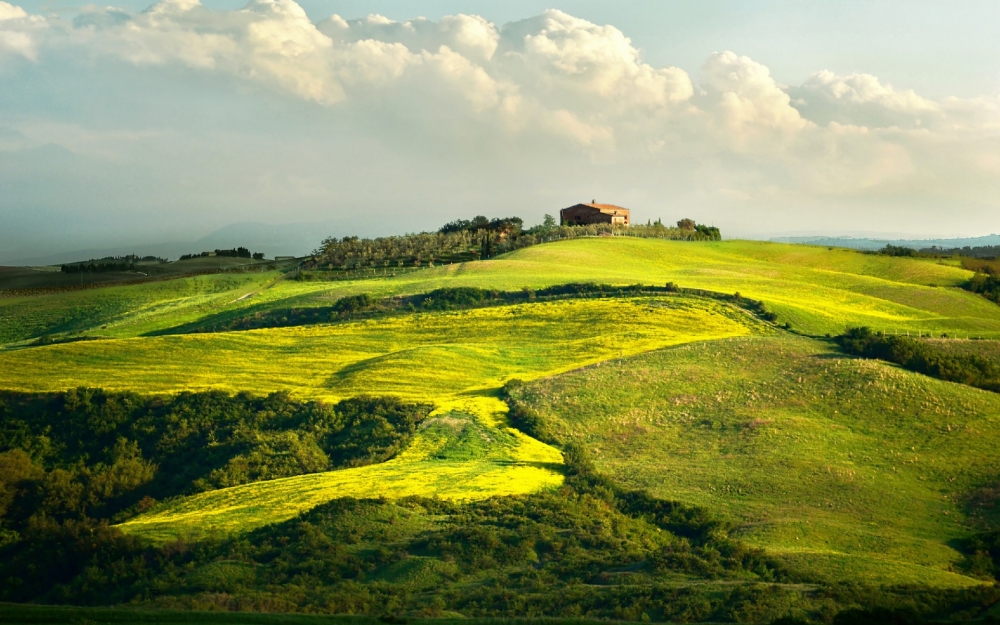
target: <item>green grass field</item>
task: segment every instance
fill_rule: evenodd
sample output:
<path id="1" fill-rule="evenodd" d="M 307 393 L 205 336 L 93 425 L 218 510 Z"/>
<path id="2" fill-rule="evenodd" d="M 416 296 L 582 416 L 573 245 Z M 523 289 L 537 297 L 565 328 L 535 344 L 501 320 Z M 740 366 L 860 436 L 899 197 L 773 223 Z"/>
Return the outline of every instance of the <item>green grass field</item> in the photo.
<path id="1" fill-rule="evenodd" d="M 535 382 L 524 389 L 522 400 L 539 410 L 559 443 L 580 442 L 593 452 L 598 468 L 631 487 L 645 488 L 659 496 L 722 511 L 739 522 L 739 536 L 782 556 L 792 565 L 823 574 L 828 579 L 950 585 L 976 582 L 952 571 L 961 557 L 951 542 L 968 535 L 976 526 L 994 523 L 992 509 L 969 509 L 969 497 L 1000 482 L 1000 462 L 994 453 L 1000 443 L 1000 395 L 931 379 L 878 362 L 843 357 L 816 340 L 782 336 L 739 338 L 674 347 Z"/>
<path id="2" fill-rule="evenodd" d="M 490 450 L 442 455 L 436 451 L 467 428 L 463 426 L 449 438 L 446 428 L 422 432 L 408 452 L 386 464 L 271 481 L 202 494 L 139 517 L 125 528 L 158 540 L 185 535 L 235 532 L 286 519 L 321 502 L 340 496 L 367 497 L 421 495 L 463 500 L 529 492 L 561 483 L 561 476 L 545 466 L 562 462 L 558 451 L 504 428 L 505 405 L 494 398 L 500 386 L 510 378 L 536 379 L 613 358 L 683 343 L 767 332 L 766 327 L 742 311 L 712 300 L 677 295 L 652 298 L 572 300 L 395 317 L 355 322 L 256 331 L 100 340 L 0 352 L 0 387 L 29 391 L 51 391 L 81 386 L 160 393 L 210 389 L 266 393 L 285 389 L 297 396 L 332 401 L 361 394 L 390 395 L 435 403 L 440 411 L 471 415 L 487 430 L 481 435 L 495 441 Z M 466 452 L 473 443 L 465 440 L 461 446 Z"/>
<path id="3" fill-rule="evenodd" d="M 657 496 L 707 507 L 738 521 L 737 535 L 782 557 L 790 566 L 829 580 L 957 586 L 980 583 L 960 573 L 955 541 L 997 522 L 991 509 L 968 505 L 1000 480 L 995 451 L 1000 440 L 1000 396 L 833 353 L 826 342 L 785 333 L 717 300 L 680 295 L 611 299 L 577 299 L 239 332 L 153 335 L 270 309 L 329 305 L 341 297 L 362 292 L 381 297 L 459 286 L 512 290 L 576 282 L 676 284 L 760 299 L 798 332 L 817 336 L 864 324 L 880 330 L 1000 338 L 1000 308 L 959 288 L 971 272 L 927 259 L 893 258 L 835 249 L 741 241 L 698 243 L 628 238 L 591 238 L 536 246 L 488 261 L 452 265 L 364 281 L 298 282 L 279 272 L 224 274 L 0 300 L 0 388 L 51 392 L 81 386 L 154 394 L 211 389 L 265 393 L 284 390 L 299 398 L 332 401 L 363 394 L 392 395 L 436 404 L 436 412 L 401 455 L 383 464 L 253 483 L 162 503 L 121 526 L 152 541 L 234 534 L 290 518 L 334 497 L 436 496 L 460 501 L 553 488 L 562 483 L 560 451 L 508 428 L 497 392 L 507 379 L 531 380 L 523 399 L 540 410 L 561 443 L 582 442 L 593 452 L 599 469 L 627 487 L 648 488 Z M 89 341 L 26 348 L 25 343 L 42 335 L 99 337 Z M 952 349 L 996 354 L 995 341 L 947 341 Z"/>
<path id="4" fill-rule="evenodd" d="M 448 285 L 515 290 L 528 286 L 536 288 L 575 281 L 662 284 L 670 280 L 684 287 L 739 293 L 763 301 L 800 331 L 814 334 L 841 333 L 847 325 L 868 325 L 878 329 L 1000 337 L 1000 320 L 994 304 L 957 287 L 973 274 L 954 265 L 929 259 L 895 258 L 838 249 L 748 241 L 688 242 L 630 238 L 593 238 L 559 242 L 527 248 L 487 261 L 436 267 L 394 277 L 355 281 L 305 282 L 283 279 L 281 273 L 229 274 L 21 298 L 0 298 L 0 343 L 23 341 L 45 334 L 77 333 L 124 338 L 190 325 L 202 319 L 222 319 L 273 308 L 328 305 L 341 296 L 362 293 L 383 296 L 420 293 Z"/>

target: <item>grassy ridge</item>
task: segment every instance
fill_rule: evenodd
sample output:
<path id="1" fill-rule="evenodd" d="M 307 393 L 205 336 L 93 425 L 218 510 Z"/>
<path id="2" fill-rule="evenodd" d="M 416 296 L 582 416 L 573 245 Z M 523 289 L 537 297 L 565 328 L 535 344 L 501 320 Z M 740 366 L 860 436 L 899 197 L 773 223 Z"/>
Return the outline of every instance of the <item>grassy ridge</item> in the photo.
<path id="1" fill-rule="evenodd" d="M 329 306 L 340 297 L 363 292 L 378 297 L 429 292 L 436 288 L 462 286 L 507 290 L 588 281 L 618 284 L 677 282 L 680 286 L 747 295 L 761 300 L 799 330 L 816 334 L 839 334 L 848 326 L 866 325 L 878 329 L 1000 337 L 1000 319 L 995 304 L 960 288 L 973 274 L 969 270 L 928 259 L 898 258 L 828 248 L 746 241 L 692 242 L 610 237 L 565 241 L 526 248 L 488 261 L 442 266 L 387 278 L 322 283 L 278 279 L 279 273 L 214 276 L 27 298 L 0 298 L 0 344 L 56 332 L 83 331 L 110 337 L 128 337 L 180 327 L 210 318 L 215 323 L 255 312 L 300 306 Z M 203 295 L 207 288 L 194 288 L 199 280 L 222 290 L 212 297 Z"/>
<path id="2" fill-rule="evenodd" d="M 833 579 L 942 585 L 974 583 L 959 574 L 961 556 L 950 543 L 971 533 L 969 524 L 990 526 L 998 520 L 988 497 L 971 509 L 968 505 L 980 493 L 991 493 L 1000 479 L 1000 465 L 994 452 L 1000 442 L 1000 396 L 906 372 L 880 362 L 845 358 L 816 341 L 786 337 L 754 337 L 683 346 L 643 355 L 536 382 L 516 391 L 518 399 L 537 410 L 552 437 L 563 443 L 579 442 L 592 450 L 599 469 L 630 487 L 647 488 L 657 495 L 724 512 L 740 520 L 743 539 L 784 556 L 788 562 Z"/>
<path id="3" fill-rule="evenodd" d="M 147 319 L 165 317 L 176 321 L 203 316 L 232 300 L 263 286 L 278 277 L 278 272 L 256 274 L 222 274 L 199 276 L 141 284 L 75 291 L 55 292 L 37 295 L 0 298 L 0 343 L 11 343 L 49 334 L 94 331 L 107 336 L 122 334 L 135 336 L 144 332 Z"/>
<path id="4" fill-rule="evenodd" d="M 267 393 L 286 389 L 298 397 L 334 400 L 361 394 L 390 395 L 433 401 L 456 394 L 498 389 L 508 377 L 532 378 L 556 373 L 606 359 L 690 341 L 745 335 L 761 325 L 743 312 L 710 300 L 681 297 L 612 300 L 577 300 L 416 315 L 338 324 L 254 331 L 81 342 L 0 352 L 0 387 L 28 391 L 49 391 L 85 386 L 150 393 L 205 389 Z"/>

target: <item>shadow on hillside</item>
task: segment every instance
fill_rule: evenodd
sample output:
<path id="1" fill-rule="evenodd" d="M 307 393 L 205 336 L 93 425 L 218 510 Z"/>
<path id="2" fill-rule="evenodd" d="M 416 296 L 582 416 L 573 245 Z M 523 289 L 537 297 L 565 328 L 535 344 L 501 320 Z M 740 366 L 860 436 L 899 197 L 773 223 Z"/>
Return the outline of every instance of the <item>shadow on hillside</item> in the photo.
<path id="1" fill-rule="evenodd" d="M 150 337 L 196 333 L 213 333 L 229 331 L 239 331 L 235 329 L 231 330 L 219 327 L 250 316 L 260 313 L 274 312 L 273 302 L 269 303 L 240 309 L 236 311 L 227 311 L 211 314 L 194 321 L 159 330 L 155 330 L 139 335 L 145 337 Z"/>

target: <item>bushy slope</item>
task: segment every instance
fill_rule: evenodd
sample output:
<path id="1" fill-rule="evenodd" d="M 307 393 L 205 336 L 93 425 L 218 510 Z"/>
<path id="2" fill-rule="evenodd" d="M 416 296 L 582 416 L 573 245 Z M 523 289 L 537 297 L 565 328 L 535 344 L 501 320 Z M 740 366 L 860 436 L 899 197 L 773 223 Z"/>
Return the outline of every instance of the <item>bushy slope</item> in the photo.
<path id="1" fill-rule="evenodd" d="M 742 338 L 676 347 L 538 381 L 516 392 L 519 399 L 539 412 L 548 435 L 560 443 L 578 442 L 591 449 L 599 469 L 629 487 L 649 488 L 656 495 L 726 512 L 742 522 L 740 533 L 748 541 L 783 555 L 790 563 L 833 579 L 949 584 L 972 582 L 950 571 L 962 569 L 953 542 L 973 532 L 968 522 L 991 525 L 992 508 L 969 508 L 969 502 L 994 489 L 1000 479 L 1000 465 L 995 452 L 1000 442 L 1000 395 L 927 378 L 880 362 L 843 357 L 814 340 L 783 336 Z"/>
<path id="2" fill-rule="evenodd" d="M 268 524 L 285 521 L 318 505 L 342 497 L 395 499 L 411 496 L 435 497 L 455 501 L 474 501 L 496 496 L 525 494 L 556 487 L 564 481 L 559 470 L 563 458 L 558 451 L 516 431 L 502 426 L 504 404 L 495 399 L 480 398 L 450 403 L 425 422 L 406 451 L 386 463 L 259 482 L 202 493 L 167 503 L 120 526 L 123 531 L 158 542 L 240 534 Z"/>

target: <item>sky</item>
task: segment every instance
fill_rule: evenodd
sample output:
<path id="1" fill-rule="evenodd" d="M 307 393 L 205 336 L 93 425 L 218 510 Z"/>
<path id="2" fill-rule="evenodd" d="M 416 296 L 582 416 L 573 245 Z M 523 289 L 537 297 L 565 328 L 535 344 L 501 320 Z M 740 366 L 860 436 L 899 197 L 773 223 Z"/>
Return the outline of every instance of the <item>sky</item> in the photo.
<path id="1" fill-rule="evenodd" d="M 799 234 L 929 237 L 983 235 L 1000 231 L 1000 67 L 1000 3 L 993 1 L 930 2 L 759 0 L 570 2 L 422 0 L 208 0 L 118 1 L 114 6 L 25 0 L 0 3 L 0 263 L 70 250 L 196 240 L 220 228 L 243 222 L 295 225 L 308 236 L 385 235 L 432 229 L 458 217 L 518 215 L 532 224 L 568 205 L 593 199 L 630 207 L 635 221 L 689 217 L 718 226 L 726 237 L 764 237 Z"/>

